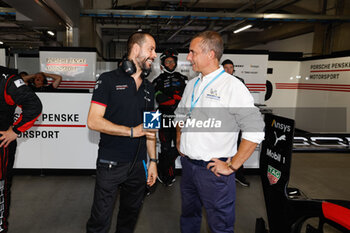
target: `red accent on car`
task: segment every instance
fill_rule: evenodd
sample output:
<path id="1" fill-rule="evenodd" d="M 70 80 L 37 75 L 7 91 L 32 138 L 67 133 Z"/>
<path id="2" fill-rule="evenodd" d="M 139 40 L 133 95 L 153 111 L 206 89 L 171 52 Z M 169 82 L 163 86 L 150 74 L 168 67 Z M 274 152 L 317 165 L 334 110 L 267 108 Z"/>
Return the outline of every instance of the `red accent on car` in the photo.
<path id="1" fill-rule="evenodd" d="M 333 221 L 346 228 L 350 230 L 350 209 L 344 207 L 328 202 L 324 202 L 323 201 L 322 206 L 323 213 L 325 217 L 326 218 Z"/>

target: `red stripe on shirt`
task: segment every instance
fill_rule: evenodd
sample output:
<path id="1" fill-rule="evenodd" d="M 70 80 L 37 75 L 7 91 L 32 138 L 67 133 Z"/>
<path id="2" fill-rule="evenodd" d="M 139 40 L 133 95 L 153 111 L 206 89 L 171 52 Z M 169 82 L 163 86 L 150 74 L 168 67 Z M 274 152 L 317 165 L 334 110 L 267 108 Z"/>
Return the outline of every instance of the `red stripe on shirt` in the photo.
<path id="1" fill-rule="evenodd" d="M 32 127 L 37 119 L 41 114 L 41 112 L 37 117 L 30 121 L 17 128 L 18 131 L 23 132 L 27 130 Z M 18 124 L 21 121 L 16 121 L 14 125 Z M 22 119 L 21 116 L 20 119 Z"/>
<path id="2" fill-rule="evenodd" d="M 96 101 L 91 101 L 91 103 L 94 103 L 102 106 L 107 107 L 107 105 Z"/>
<path id="3" fill-rule="evenodd" d="M 9 77 L 5 85 L 4 91 L 4 95 L 5 101 L 8 105 L 14 105 L 15 103 L 11 96 L 7 94 L 7 91 L 6 91 L 8 83 L 9 83 L 10 79 L 14 77 L 16 75 L 13 75 Z"/>

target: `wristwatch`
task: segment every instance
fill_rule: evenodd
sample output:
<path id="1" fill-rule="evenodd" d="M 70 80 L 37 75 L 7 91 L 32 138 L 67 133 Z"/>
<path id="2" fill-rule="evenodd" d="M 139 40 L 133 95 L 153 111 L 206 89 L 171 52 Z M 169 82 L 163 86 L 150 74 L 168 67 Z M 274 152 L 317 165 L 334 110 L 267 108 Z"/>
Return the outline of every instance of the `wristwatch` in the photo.
<path id="1" fill-rule="evenodd" d="M 234 172 L 238 171 L 233 167 L 231 162 L 227 162 L 227 166 Z"/>
<path id="2" fill-rule="evenodd" d="M 158 159 L 150 158 L 150 162 L 153 162 L 158 163 Z"/>

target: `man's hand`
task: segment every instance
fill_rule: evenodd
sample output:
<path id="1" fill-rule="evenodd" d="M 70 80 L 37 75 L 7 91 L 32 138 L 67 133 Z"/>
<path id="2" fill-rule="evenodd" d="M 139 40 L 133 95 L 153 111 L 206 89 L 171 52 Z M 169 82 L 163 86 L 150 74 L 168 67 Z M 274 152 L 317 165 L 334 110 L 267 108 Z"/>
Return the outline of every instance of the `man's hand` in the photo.
<path id="1" fill-rule="evenodd" d="M 146 136 L 147 140 L 152 140 L 156 142 L 156 134 L 158 131 L 159 130 L 151 129 L 144 129 L 145 133 L 146 131 Z"/>
<path id="2" fill-rule="evenodd" d="M 139 125 L 133 128 L 133 137 L 139 137 L 146 136 L 148 140 L 149 139 L 155 139 L 156 137 L 156 131 L 150 131 L 146 130 L 143 128 L 143 124 L 139 124 Z"/>
<path id="3" fill-rule="evenodd" d="M 228 158 L 226 162 L 220 160 L 216 158 L 214 158 L 210 160 L 214 162 L 212 162 L 208 163 L 207 168 L 208 169 L 212 171 L 217 177 L 220 177 L 220 175 L 229 175 L 233 173 L 233 170 L 230 168 L 229 167 L 227 163 L 232 159 Z"/>
<path id="4" fill-rule="evenodd" d="M 13 141 L 17 139 L 18 135 L 12 130 L 12 126 L 11 125 L 7 131 L 0 131 L 0 136 L 1 134 L 0 140 L 1 142 L 0 147 L 6 147 Z"/>
<path id="5" fill-rule="evenodd" d="M 148 172 L 147 185 L 152 186 L 155 184 L 157 176 L 158 176 L 157 171 L 157 167 L 155 162 L 151 162 L 151 160 L 148 168 Z"/>

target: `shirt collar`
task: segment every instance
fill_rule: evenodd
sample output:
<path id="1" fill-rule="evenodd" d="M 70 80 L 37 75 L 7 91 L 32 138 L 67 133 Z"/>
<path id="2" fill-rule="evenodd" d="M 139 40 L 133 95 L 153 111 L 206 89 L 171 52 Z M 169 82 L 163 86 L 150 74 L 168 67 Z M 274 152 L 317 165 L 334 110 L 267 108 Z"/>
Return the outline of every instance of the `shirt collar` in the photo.
<path id="1" fill-rule="evenodd" d="M 221 64 L 218 69 L 205 76 L 204 77 L 201 72 L 199 75 L 200 80 L 211 80 L 213 78 L 221 72 L 222 72 L 223 68 L 223 67 Z M 202 78 L 203 76 L 203 79 Z"/>

